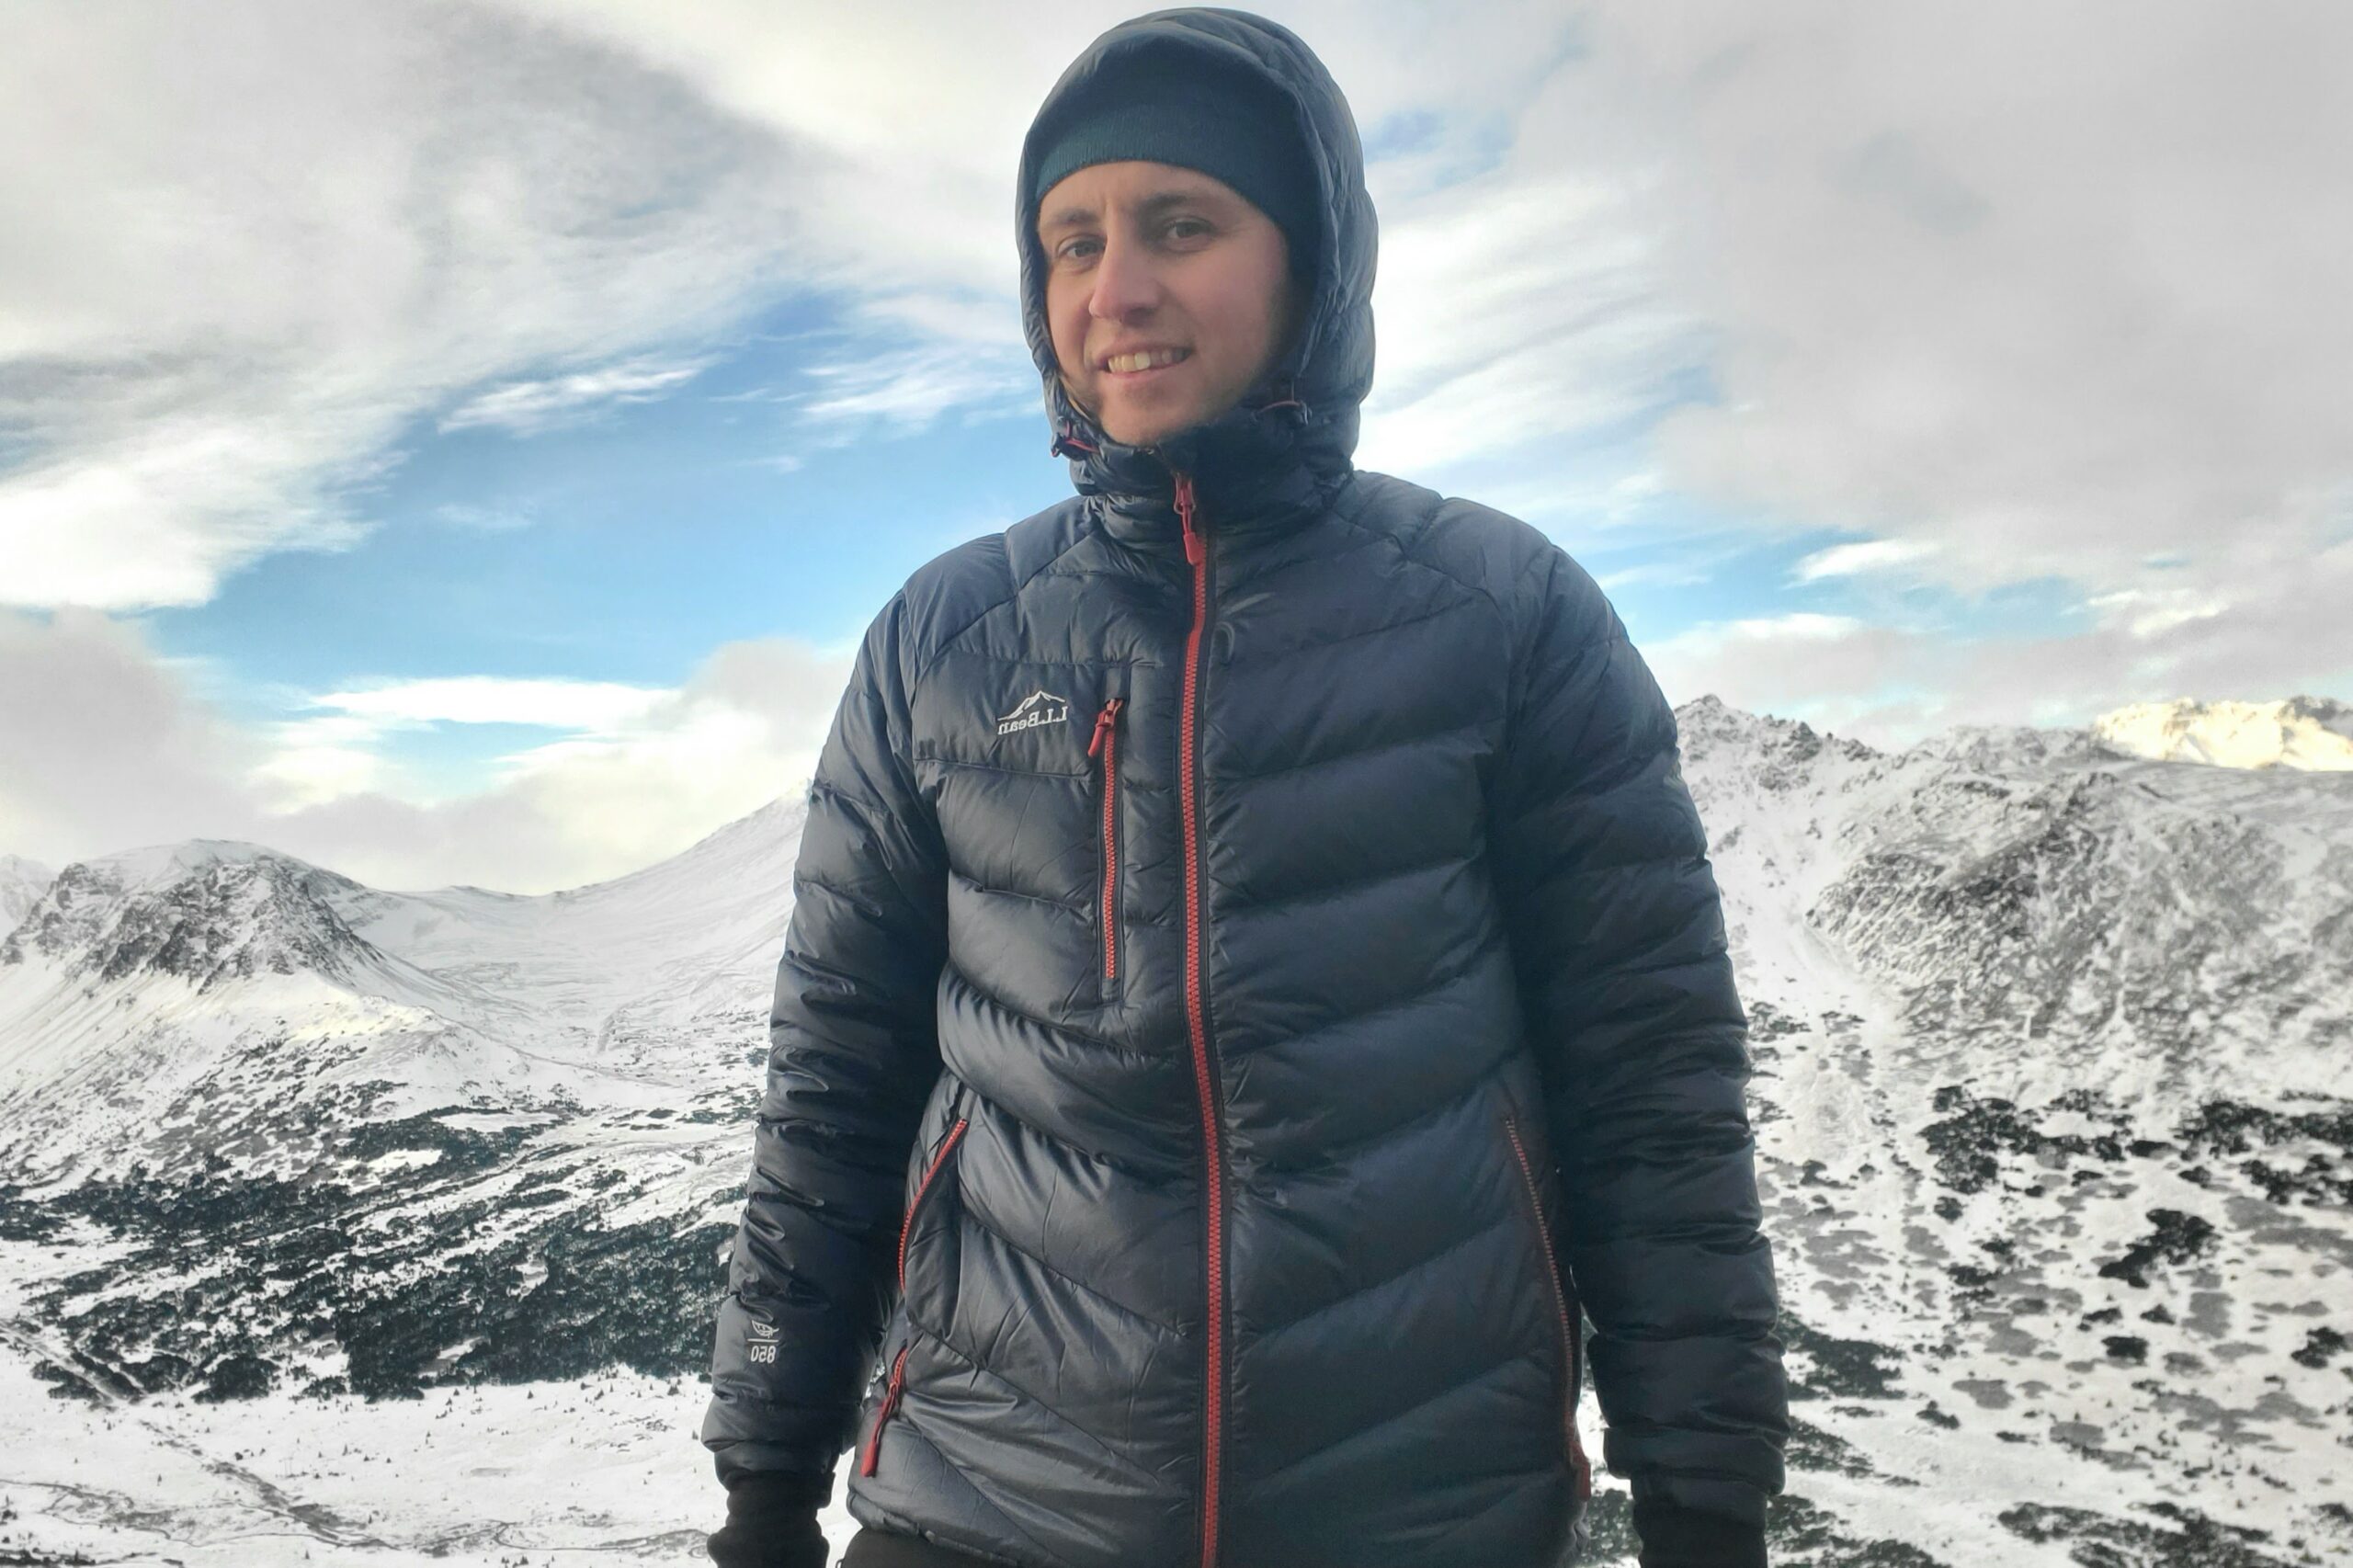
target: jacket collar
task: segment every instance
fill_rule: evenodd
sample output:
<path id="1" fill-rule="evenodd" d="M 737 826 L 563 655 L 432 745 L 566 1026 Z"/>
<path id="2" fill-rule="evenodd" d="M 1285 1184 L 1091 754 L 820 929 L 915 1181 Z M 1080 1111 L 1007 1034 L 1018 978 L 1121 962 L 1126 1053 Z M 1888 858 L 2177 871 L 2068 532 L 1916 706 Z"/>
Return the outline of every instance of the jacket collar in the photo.
<path id="1" fill-rule="evenodd" d="M 1177 544 L 1180 525 L 1176 510 L 1174 475 L 1180 472 L 1192 475 L 1199 513 L 1220 535 L 1276 531 L 1302 523 L 1323 509 L 1351 467 L 1347 449 L 1333 450 L 1333 427 L 1297 400 L 1271 396 L 1286 381 L 1279 372 L 1222 415 L 1145 448 L 1115 441 L 1066 399 L 1058 376 L 1048 391 L 1059 430 L 1051 451 L 1069 457 L 1077 493 L 1095 499 L 1094 510 L 1103 528 L 1122 542 L 1133 545 Z M 1344 419 L 1352 438 L 1356 411 L 1348 409 Z"/>
<path id="2" fill-rule="evenodd" d="M 1370 297 L 1377 244 L 1376 218 L 1363 182 L 1361 144 L 1343 95 L 1306 44 L 1281 25 L 1231 9 L 1188 8 L 1156 12 L 1113 27 L 1075 60 L 1046 97 L 1025 141 L 1016 191 L 1025 335 L 1041 379 L 1055 454 L 1068 458 L 1076 492 L 1089 497 L 1105 531 L 1129 544 L 1181 546 L 1175 501 L 1175 472 L 1190 473 L 1200 515 L 1212 533 L 1284 531 L 1321 511 L 1351 472 L 1362 399 L 1370 389 L 1374 352 Z M 1215 56 L 1257 71 L 1293 100 L 1302 139 L 1319 178 L 1321 252 L 1304 319 L 1291 347 L 1260 382 L 1222 415 L 1143 448 L 1115 441 L 1067 398 L 1043 310 L 1044 258 L 1031 228 L 1027 200 L 1042 126 L 1061 100 L 1108 62 L 1132 54 L 1165 56 L 1169 69 L 1185 70 L 1187 57 Z"/>

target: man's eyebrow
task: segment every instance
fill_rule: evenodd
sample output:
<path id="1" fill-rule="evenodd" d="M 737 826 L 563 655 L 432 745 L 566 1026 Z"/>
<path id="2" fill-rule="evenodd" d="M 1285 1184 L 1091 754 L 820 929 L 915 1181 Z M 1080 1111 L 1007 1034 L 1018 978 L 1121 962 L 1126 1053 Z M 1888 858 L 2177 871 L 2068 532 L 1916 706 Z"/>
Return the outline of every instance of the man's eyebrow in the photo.
<path id="1" fill-rule="evenodd" d="M 1212 203 L 1217 199 L 1215 193 L 1204 187 L 1189 187 L 1155 192 L 1135 204 L 1139 212 L 1148 218 L 1171 208 L 1195 202 Z M 1079 203 L 1063 208 L 1045 220 L 1040 226 L 1044 231 L 1052 232 L 1097 221 L 1096 209 Z"/>

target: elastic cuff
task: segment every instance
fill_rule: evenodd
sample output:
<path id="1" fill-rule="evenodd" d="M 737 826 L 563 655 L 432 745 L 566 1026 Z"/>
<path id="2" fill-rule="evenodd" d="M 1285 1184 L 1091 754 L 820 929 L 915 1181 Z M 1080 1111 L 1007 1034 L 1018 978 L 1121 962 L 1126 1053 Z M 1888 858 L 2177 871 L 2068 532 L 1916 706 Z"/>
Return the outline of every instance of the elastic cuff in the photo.
<path id="1" fill-rule="evenodd" d="M 1760 1530 L 1766 1523 L 1768 1491 L 1757 1483 L 1722 1477 L 1675 1472 L 1638 1471 L 1631 1479 L 1631 1502 L 1635 1508 L 1665 1507 L 1719 1516 Z"/>
<path id="2" fill-rule="evenodd" d="M 824 1506 L 833 1494 L 835 1479 L 831 1472 L 814 1473 L 797 1471 L 752 1471 L 739 1477 L 728 1490 L 729 1518 L 769 1518 L 780 1516 L 804 1514 Z"/>
<path id="3" fill-rule="evenodd" d="M 1641 1543 L 1640 1568 L 1767 1568 L 1763 1529 L 1720 1515 L 1654 1504 L 1634 1509 L 1634 1520 Z"/>

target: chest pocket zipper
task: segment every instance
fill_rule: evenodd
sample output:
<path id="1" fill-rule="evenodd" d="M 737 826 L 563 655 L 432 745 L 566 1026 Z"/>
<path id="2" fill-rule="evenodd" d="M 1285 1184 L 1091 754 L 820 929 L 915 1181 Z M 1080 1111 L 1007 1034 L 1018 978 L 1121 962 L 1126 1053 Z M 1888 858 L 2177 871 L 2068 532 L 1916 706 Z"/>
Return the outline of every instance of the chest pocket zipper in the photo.
<path id="1" fill-rule="evenodd" d="M 1119 928 L 1120 814 L 1118 794 L 1118 719 L 1125 699 L 1114 696 L 1107 699 L 1097 716 L 1088 749 L 1089 758 L 1099 758 L 1099 775 L 1097 789 L 1100 804 L 1099 856 L 1101 875 L 1098 885 L 1099 977 L 1108 985 L 1119 978 Z"/>
<path id="2" fill-rule="evenodd" d="M 898 1250 L 897 1280 L 903 1301 L 905 1294 L 907 1246 L 917 1217 L 941 1174 L 947 1161 L 967 1129 L 968 1118 L 960 1116 L 952 1124 L 927 1167 L 904 1218 Z M 883 1429 L 900 1403 L 904 1383 L 905 1365 L 915 1328 L 910 1320 L 908 1335 L 893 1360 L 886 1392 L 877 1414 L 858 1467 L 861 1475 L 875 1475 Z"/>
<path id="3" fill-rule="evenodd" d="M 1575 1495 L 1582 1502 L 1591 1496 L 1591 1464 L 1582 1447 L 1577 1426 L 1582 1378 L 1581 1349 L 1577 1323 L 1580 1312 L 1576 1296 L 1564 1290 L 1543 1211 L 1535 1169 L 1523 1142 L 1515 1116 L 1506 1111 L 1501 1118 L 1518 1164 L 1534 1225 L 1540 1267 L 1552 1295 L 1562 1347 L 1565 1391 L 1563 1404 L 1567 1453 L 1574 1477 Z"/>

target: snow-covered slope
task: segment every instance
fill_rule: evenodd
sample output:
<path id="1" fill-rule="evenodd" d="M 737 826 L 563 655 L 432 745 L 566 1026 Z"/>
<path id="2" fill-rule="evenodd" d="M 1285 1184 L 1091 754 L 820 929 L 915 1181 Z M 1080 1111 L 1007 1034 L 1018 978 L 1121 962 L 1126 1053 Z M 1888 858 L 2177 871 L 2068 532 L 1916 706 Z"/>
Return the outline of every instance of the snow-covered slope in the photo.
<path id="1" fill-rule="evenodd" d="M 2353 1560 L 2353 1516 L 2340 1486 L 2353 1426 L 2353 772 L 2199 767 L 2122 755 L 2105 733 L 1973 728 L 1887 753 L 1703 699 L 1680 709 L 1686 774 L 1707 822 L 1753 1031 L 1752 1115 L 1795 1403 L 1788 1494 L 1773 1506 L 1776 1563 L 2270 1568 Z M 510 1504 L 476 1487 L 454 1519 L 433 1490 L 391 1491 L 361 1528 L 348 1462 L 298 1467 L 270 1431 L 329 1429 L 406 1471 L 418 1445 L 415 1418 L 366 1396 L 423 1396 L 451 1454 L 496 1462 L 528 1428 L 551 1476 L 613 1465 L 590 1416 L 607 1392 L 688 1449 L 721 1259 L 740 1200 L 802 803 L 780 801 L 631 877 L 546 896 L 376 891 L 254 845 L 186 844 L 80 863 L 49 880 L 0 958 L 0 1359 L 54 1388 L 56 1427 L 107 1412 L 110 1464 L 191 1478 L 181 1507 L 130 1491 L 107 1503 L 66 1476 L 13 1525 L 38 1545 L 162 1550 L 188 1562 L 404 1562 L 460 1541 L 542 1546 L 615 1562 L 694 1548 L 672 1514 L 607 1486 L 593 1530 L 522 1487 Z M 0 1426 L 0 1475 L 65 1474 L 34 1423 Z M 1627 1561 L 1623 1482 L 1603 1477 L 1597 1562 Z M 536 1380 L 552 1423 L 539 1427 L 491 1385 Z M 228 1419 L 222 1399 L 290 1415 Z"/>
<path id="2" fill-rule="evenodd" d="M 2130 755 L 2162 760 L 2199 762 L 2242 768 L 2284 767 L 2332 771 L 2353 770 L 2353 707 L 2329 699 L 2299 697 L 2272 702 L 2222 701 L 2203 703 L 2187 699 L 2120 708 L 2094 721 L 2091 732 L 2106 744 Z"/>
<path id="3" fill-rule="evenodd" d="M 1747 717 L 1706 699 L 1683 710 L 1688 776 L 1702 808 L 1729 899 L 1756 915 L 1752 928 L 1802 931 L 1888 993 L 1918 1049 L 1938 1051 L 1995 1093 L 2047 1096 L 2095 1077 L 2152 1109 L 2171 1108 L 2259 1083 L 2274 1093 L 2353 1094 L 2353 780 L 2326 774 L 2185 767 L 2115 756 L 2082 732 L 1969 729 L 1889 755 L 1816 737 L 1802 725 Z"/>
<path id="4" fill-rule="evenodd" d="M 2353 1518 L 2336 1484 L 2353 1444 L 2353 1354 L 2345 1336 L 2353 1242 L 2353 779 L 2345 775 L 2202 768 L 2120 757 L 2088 732 L 1972 729 L 1889 754 L 1703 699 L 1680 709 L 1688 777 L 1707 822 L 1753 1028 L 1752 1105 L 1797 1402 L 1790 1491 L 1832 1512 L 1857 1541 L 1900 1542 L 1927 1556 L 1827 1554 L 1817 1562 L 2284 1563 L 2353 1562 Z"/>

